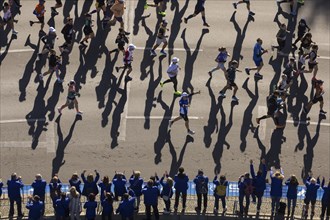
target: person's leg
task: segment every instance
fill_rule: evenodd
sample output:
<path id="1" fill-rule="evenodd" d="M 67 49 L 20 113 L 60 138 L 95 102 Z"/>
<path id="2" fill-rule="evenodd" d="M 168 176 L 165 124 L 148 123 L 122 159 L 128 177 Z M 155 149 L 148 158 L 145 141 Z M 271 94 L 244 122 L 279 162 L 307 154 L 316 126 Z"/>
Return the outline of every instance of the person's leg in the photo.
<path id="1" fill-rule="evenodd" d="M 275 209 L 275 204 L 276 198 L 275 197 L 271 197 L 271 211 L 273 216 Z"/>
<path id="2" fill-rule="evenodd" d="M 16 202 L 12 199 L 8 199 L 10 200 L 10 206 L 9 215 L 10 217 L 14 215 L 14 202 Z"/>
<path id="3" fill-rule="evenodd" d="M 291 202 L 294 200 L 292 199 L 287 199 L 287 204 L 288 214 L 286 215 L 290 216 L 291 210 Z"/>
<path id="4" fill-rule="evenodd" d="M 153 207 L 153 212 L 155 216 L 155 219 L 158 220 L 159 220 L 159 213 L 158 206 L 156 205 L 151 206 Z"/>
<path id="5" fill-rule="evenodd" d="M 80 113 L 77 99 L 74 99 L 74 105 L 77 113 Z"/>
<path id="6" fill-rule="evenodd" d="M 190 132 L 189 121 L 189 120 L 185 120 L 185 126 L 188 132 L 189 130 Z"/>
<path id="7" fill-rule="evenodd" d="M 159 44 L 156 43 L 153 47 L 152 49 L 153 51 L 157 49 L 159 45 Z"/>
<path id="8" fill-rule="evenodd" d="M 130 66 L 127 71 L 127 72 L 126 76 L 130 76 L 129 75 L 132 71 L 132 67 Z"/>
<path id="9" fill-rule="evenodd" d="M 221 198 L 222 204 L 223 212 L 225 212 L 227 208 L 226 207 L 226 197 L 224 196 L 222 197 Z"/>
<path id="10" fill-rule="evenodd" d="M 164 200 L 166 210 L 169 211 L 170 211 L 170 197 L 168 200 Z"/>
<path id="11" fill-rule="evenodd" d="M 182 193 L 182 203 L 183 201 L 182 206 L 184 210 L 186 207 L 186 205 L 187 193 Z"/>
<path id="12" fill-rule="evenodd" d="M 212 74 L 213 72 L 220 69 L 219 63 L 218 65 L 208 72 Z"/>
<path id="13" fill-rule="evenodd" d="M 315 65 L 312 72 L 313 72 L 313 78 L 317 78 L 316 77 L 318 70 L 318 65 Z"/>
<path id="14" fill-rule="evenodd" d="M 184 22 L 187 23 L 189 19 L 190 19 L 196 16 L 196 14 L 194 13 L 188 16 L 189 17 L 184 18 Z"/>
<path id="15" fill-rule="evenodd" d="M 280 202 L 281 197 L 276 197 L 275 210 L 276 213 L 279 208 Z"/>
<path id="16" fill-rule="evenodd" d="M 197 193 L 197 210 L 200 211 L 201 209 L 202 195 L 201 193 Z"/>
<path id="17" fill-rule="evenodd" d="M 260 211 L 262 202 L 262 195 L 258 195 L 257 198 L 257 211 L 261 212 Z"/>
<path id="18" fill-rule="evenodd" d="M 291 216 L 294 216 L 296 206 L 297 200 L 298 199 L 293 199 L 292 202 L 292 209 Z"/>
<path id="19" fill-rule="evenodd" d="M 247 215 L 249 210 L 250 200 L 250 195 L 247 195 L 245 196 L 246 200 L 245 214 Z"/>
<path id="20" fill-rule="evenodd" d="M 328 220 L 330 216 L 330 204 L 329 201 L 326 207 L 326 214 Z"/>
<path id="21" fill-rule="evenodd" d="M 178 92 L 177 87 L 178 81 L 177 80 L 177 76 L 173 76 L 175 77 L 172 77 L 172 80 L 175 93 L 177 90 Z"/>
<path id="22" fill-rule="evenodd" d="M 165 50 L 166 46 L 167 48 L 168 42 L 166 40 L 163 44 L 162 49 L 162 51 Z"/>
<path id="23" fill-rule="evenodd" d="M 237 96 L 236 95 L 238 88 L 235 84 L 233 92 L 233 96 Z"/>
<path id="24" fill-rule="evenodd" d="M 204 207 L 204 210 L 202 211 L 206 211 L 207 207 L 208 200 L 207 196 L 208 196 L 206 192 L 204 195 L 203 193 L 203 201 L 204 205 L 203 203 Z"/>
<path id="25" fill-rule="evenodd" d="M 216 196 L 214 198 L 214 209 L 218 211 L 219 209 L 219 198 L 220 197 Z"/>
<path id="26" fill-rule="evenodd" d="M 22 204 L 21 197 L 20 197 L 16 200 L 17 206 L 17 212 L 19 217 L 22 216 L 23 216 L 22 209 Z M 44 211 L 43 213 L 42 211 L 42 217 L 43 215 Z"/>
<path id="27" fill-rule="evenodd" d="M 244 206 L 243 205 L 244 195 L 239 195 L 239 210 L 240 214 L 243 214 Z"/>
<path id="28" fill-rule="evenodd" d="M 257 73 L 261 73 L 260 72 L 264 64 L 263 63 L 262 61 L 259 66 L 257 68 Z"/>
<path id="29" fill-rule="evenodd" d="M 149 205 L 145 205 L 146 209 L 146 214 L 147 220 L 150 220 L 151 218 L 151 206 Z"/>
<path id="30" fill-rule="evenodd" d="M 180 196 L 180 193 L 176 191 L 175 194 L 175 198 L 174 209 L 177 210 Z M 174 121 L 173 119 L 172 124 Z"/>
<path id="31" fill-rule="evenodd" d="M 204 27 L 205 26 L 209 26 L 206 21 L 205 11 L 202 11 L 201 14 L 203 22 Z"/>

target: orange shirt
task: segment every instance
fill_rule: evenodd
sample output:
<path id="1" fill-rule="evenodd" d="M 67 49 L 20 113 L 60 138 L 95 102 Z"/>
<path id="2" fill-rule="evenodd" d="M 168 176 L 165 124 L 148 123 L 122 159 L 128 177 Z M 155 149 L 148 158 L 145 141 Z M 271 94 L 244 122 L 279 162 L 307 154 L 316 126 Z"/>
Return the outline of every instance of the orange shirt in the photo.
<path id="1" fill-rule="evenodd" d="M 40 4 L 37 4 L 35 8 L 35 12 L 37 13 L 37 17 L 40 17 L 44 16 L 45 10 L 45 6 Z"/>

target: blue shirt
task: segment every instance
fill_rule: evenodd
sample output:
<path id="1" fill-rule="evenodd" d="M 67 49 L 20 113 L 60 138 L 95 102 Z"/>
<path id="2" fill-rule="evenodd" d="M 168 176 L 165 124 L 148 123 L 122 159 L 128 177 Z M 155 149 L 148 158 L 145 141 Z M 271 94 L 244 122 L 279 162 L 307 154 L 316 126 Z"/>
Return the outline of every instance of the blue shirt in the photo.
<path id="1" fill-rule="evenodd" d="M 264 50 L 259 43 L 256 43 L 254 47 L 253 54 L 253 60 L 261 60 L 262 58 L 262 51 Z"/>
<path id="2" fill-rule="evenodd" d="M 132 175 L 129 181 L 130 185 L 130 187 L 134 192 L 137 197 L 142 195 L 142 191 L 141 193 L 143 183 L 143 179 L 139 177 L 140 178 L 136 178 Z"/>
<path id="3" fill-rule="evenodd" d="M 100 188 L 100 193 L 101 191 L 100 197 L 100 201 L 106 200 L 105 199 L 105 193 L 103 192 L 109 193 L 111 192 L 111 188 L 112 184 L 110 183 L 106 184 L 101 181 L 98 185 Z"/>
<path id="4" fill-rule="evenodd" d="M 180 114 L 182 114 L 187 115 L 188 114 L 188 110 L 189 98 L 183 99 L 183 98 L 182 96 L 179 102 L 180 108 Z"/>
<path id="5" fill-rule="evenodd" d="M 86 218 L 89 219 L 94 219 L 96 215 L 97 202 L 93 201 L 87 201 L 84 206 L 84 207 L 86 210 Z"/>
<path id="6" fill-rule="evenodd" d="M 147 205 L 157 205 L 158 203 L 159 190 L 157 190 L 159 189 L 155 186 L 148 187 L 150 186 L 146 187 L 142 190 L 142 194 L 144 195 L 144 204 Z"/>
<path id="7" fill-rule="evenodd" d="M 217 59 L 216 57 L 217 62 L 225 63 L 227 60 L 228 55 L 227 52 L 220 52 L 217 57 Z"/>
<path id="8" fill-rule="evenodd" d="M 125 176 L 122 176 L 122 178 L 117 178 L 117 175 L 115 175 L 112 181 L 112 182 L 114 186 L 114 191 L 116 196 L 123 196 L 123 194 L 127 192 L 126 187 L 126 183 L 127 181 Z"/>
<path id="9" fill-rule="evenodd" d="M 9 180 L 7 181 L 8 191 L 8 197 L 11 199 L 16 200 L 21 198 L 20 190 L 24 187 L 24 185 L 21 180 Z"/>
<path id="10" fill-rule="evenodd" d="M 3 184 L 4 183 L 0 182 L 0 198 L 2 194 L 2 190 Z"/>
<path id="11" fill-rule="evenodd" d="M 56 211 L 56 215 L 60 217 L 62 217 L 66 216 L 66 215 L 69 211 L 69 205 L 70 201 L 69 198 L 64 198 L 66 199 L 57 199 L 55 203 Z"/>
<path id="12" fill-rule="evenodd" d="M 131 198 L 121 201 L 116 211 L 116 213 L 119 213 L 122 217 L 127 218 L 132 217 L 134 215 L 134 211 L 135 197 L 131 197 Z"/>
<path id="13" fill-rule="evenodd" d="M 42 201 L 43 199 L 44 201 L 45 196 L 45 192 L 46 186 L 47 185 L 46 181 L 42 179 L 43 180 L 36 180 L 32 183 L 31 187 L 32 185 L 33 191 L 33 195 L 38 195 Z"/>
<path id="14" fill-rule="evenodd" d="M 29 211 L 29 220 L 39 220 L 41 216 L 42 211 L 44 206 L 42 202 L 41 201 L 35 202 L 37 201 L 31 201 L 27 203 L 26 207 Z"/>
<path id="15" fill-rule="evenodd" d="M 174 178 L 174 183 L 175 181 L 174 187 L 178 193 L 187 193 L 188 187 L 188 183 L 189 179 L 187 175 L 185 174 L 176 174 Z"/>

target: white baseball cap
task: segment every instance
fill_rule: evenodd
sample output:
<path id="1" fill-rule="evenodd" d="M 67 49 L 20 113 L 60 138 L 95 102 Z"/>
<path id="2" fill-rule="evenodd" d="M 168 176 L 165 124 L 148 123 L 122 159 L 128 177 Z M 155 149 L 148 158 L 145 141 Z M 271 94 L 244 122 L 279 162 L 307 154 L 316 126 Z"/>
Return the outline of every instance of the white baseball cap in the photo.
<path id="1" fill-rule="evenodd" d="M 53 33 L 57 31 L 56 30 L 54 27 L 50 27 L 49 30 L 49 32 Z"/>
<path id="2" fill-rule="evenodd" d="M 188 96 L 187 92 L 183 92 L 182 95 L 182 97 L 187 97 Z"/>
<path id="3" fill-rule="evenodd" d="M 129 44 L 128 48 L 132 50 L 133 50 L 137 47 L 133 44 Z"/>
<path id="4" fill-rule="evenodd" d="M 175 57 L 173 57 L 172 60 L 172 62 L 179 62 L 179 58 Z"/>

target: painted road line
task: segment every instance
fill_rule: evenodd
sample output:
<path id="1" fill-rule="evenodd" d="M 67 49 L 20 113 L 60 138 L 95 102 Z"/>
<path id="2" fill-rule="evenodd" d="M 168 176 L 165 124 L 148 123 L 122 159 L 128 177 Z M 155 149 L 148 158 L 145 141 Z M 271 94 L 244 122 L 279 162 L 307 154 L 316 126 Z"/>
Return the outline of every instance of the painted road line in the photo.
<path id="1" fill-rule="evenodd" d="M 261 120 L 259 126 L 259 139 L 261 140 L 265 140 L 266 132 L 266 127 L 267 123 L 266 125 L 267 120 L 265 119 L 263 120 Z M 260 117 L 267 114 L 267 107 L 265 106 L 258 106 L 258 117 Z"/>
<path id="2" fill-rule="evenodd" d="M 8 50 L 7 53 L 14 53 L 29 52 L 33 52 L 36 50 L 32 49 L 11 49 L 13 50 Z M 0 49 L 0 54 L 4 52 L 5 52 L 5 50 L 1 51 Z"/>
<path id="3" fill-rule="evenodd" d="M 171 51 L 187 51 L 187 49 L 183 48 L 167 48 L 164 50 Z M 153 48 L 139 47 L 137 45 L 136 50 L 150 50 Z M 196 48 L 190 48 L 189 51 L 195 51 Z M 198 49 L 199 52 L 201 52 L 204 50 L 202 49 Z M 159 51 L 162 49 L 160 48 L 155 49 L 158 51 Z"/>
<path id="4" fill-rule="evenodd" d="M 330 60 L 330 57 L 324 56 L 318 56 L 317 59 Z M 278 56 L 284 56 L 288 57 L 291 56 L 291 52 L 290 54 L 283 53 L 285 54 L 278 54 Z M 299 57 L 299 54 L 295 54 L 295 57 Z M 273 53 L 276 54 L 276 52 Z"/>
<path id="5" fill-rule="evenodd" d="M 126 116 L 126 119 L 131 120 L 145 120 L 143 119 L 157 120 L 168 119 L 168 120 L 176 118 L 177 116 L 168 117 L 160 116 L 147 116 L 149 117 L 141 116 Z M 193 116 L 189 116 L 187 117 L 191 120 L 198 120 L 203 119 L 203 117 Z"/>
<path id="6" fill-rule="evenodd" d="M 46 120 L 45 118 L 41 118 L 39 119 L 20 119 L 6 120 L 2 120 L 1 119 L 0 124 L 11 123 L 16 123 L 27 122 L 42 121 L 46 121 Z"/>
<path id="7" fill-rule="evenodd" d="M 46 145 L 47 153 L 55 153 L 56 151 L 55 134 L 55 123 L 53 122 L 49 122 L 48 126 L 47 127 L 48 129 L 46 133 Z"/>
<path id="8" fill-rule="evenodd" d="M 304 121 L 299 121 L 287 120 L 286 123 L 294 124 L 295 123 L 305 125 L 318 125 L 318 122 Z M 330 127 L 330 123 L 325 123 L 321 122 L 320 124 L 321 126 L 325 126 Z"/>

